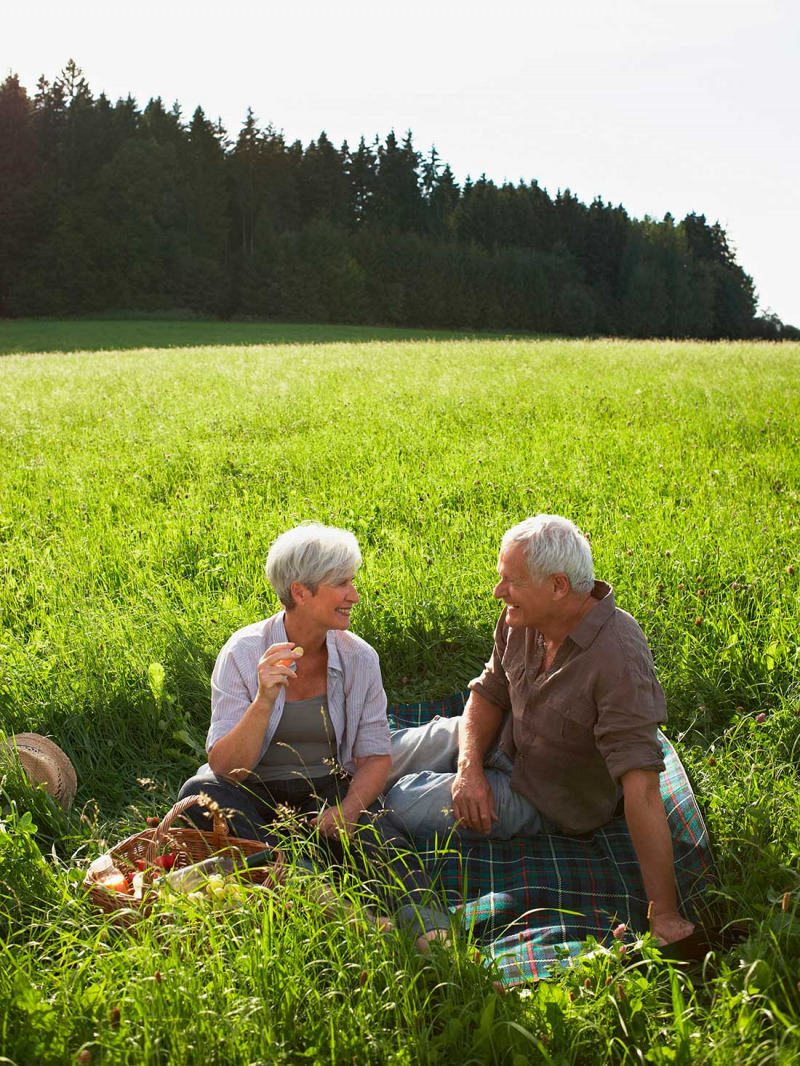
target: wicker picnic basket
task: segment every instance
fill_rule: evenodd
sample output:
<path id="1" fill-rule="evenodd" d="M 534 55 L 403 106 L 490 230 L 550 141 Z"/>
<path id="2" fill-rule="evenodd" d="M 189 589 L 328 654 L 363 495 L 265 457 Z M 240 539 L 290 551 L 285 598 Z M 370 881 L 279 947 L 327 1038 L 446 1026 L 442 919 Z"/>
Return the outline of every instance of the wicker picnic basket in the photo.
<path id="1" fill-rule="evenodd" d="M 223 811 L 204 796 L 190 796 L 176 803 L 157 826 L 132 835 L 110 849 L 107 855 L 120 872 L 127 875 L 138 873 L 143 864 L 146 873 L 148 889 L 139 900 L 131 893 L 120 892 L 105 886 L 89 870 L 82 884 L 92 902 L 107 912 L 114 913 L 126 924 L 149 912 L 155 894 L 152 877 L 158 856 L 168 854 L 175 855 L 173 869 L 180 869 L 218 854 L 241 854 L 244 858 L 266 850 L 267 846 L 261 841 L 231 836 Z M 242 871 L 242 877 L 250 882 L 270 888 L 282 883 L 285 872 L 285 863 L 281 852 L 275 849 L 273 862 L 268 866 Z M 175 824 L 193 804 L 206 807 L 213 818 L 213 828 L 209 831 L 198 830 L 186 819 L 187 825 Z"/>

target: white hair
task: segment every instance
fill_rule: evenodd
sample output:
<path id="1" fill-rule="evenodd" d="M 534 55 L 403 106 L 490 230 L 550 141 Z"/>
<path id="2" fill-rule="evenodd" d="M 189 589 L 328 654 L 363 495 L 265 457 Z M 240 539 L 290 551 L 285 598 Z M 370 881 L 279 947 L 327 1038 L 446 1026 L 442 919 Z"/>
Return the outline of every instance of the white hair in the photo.
<path id="1" fill-rule="evenodd" d="M 295 605 L 290 586 L 295 582 L 304 584 L 314 595 L 320 583 L 332 583 L 352 577 L 362 564 L 362 556 L 355 536 L 348 531 L 308 521 L 280 535 L 271 546 L 266 561 L 266 576 L 284 606 L 290 611 Z"/>
<path id="2" fill-rule="evenodd" d="M 556 515 L 540 514 L 524 520 L 507 531 L 502 539 L 502 549 L 518 543 L 523 549 L 529 572 L 534 580 L 542 581 L 552 574 L 565 573 L 574 592 L 583 593 L 591 591 L 594 584 L 594 573 L 591 549 L 588 541 L 571 520 Z"/>

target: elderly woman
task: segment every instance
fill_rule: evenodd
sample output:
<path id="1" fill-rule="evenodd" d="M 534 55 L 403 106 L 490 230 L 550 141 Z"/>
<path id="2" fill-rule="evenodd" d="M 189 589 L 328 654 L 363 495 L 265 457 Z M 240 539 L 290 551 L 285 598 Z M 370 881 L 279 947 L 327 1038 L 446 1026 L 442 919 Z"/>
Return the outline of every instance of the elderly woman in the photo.
<path id="1" fill-rule="evenodd" d="M 375 868 L 390 867 L 392 881 L 402 880 L 407 898 L 395 900 L 398 921 L 413 928 L 421 946 L 450 926 L 447 915 L 431 896 L 429 879 L 404 838 L 374 815 L 381 809 L 378 800 L 391 769 L 390 737 L 378 656 L 372 647 L 349 631 L 351 610 L 360 600 L 353 581 L 362 561 L 356 538 L 347 531 L 309 522 L 283 534 L 271 545 L 266 564 L 266 573 L 285 610 L 237 631 L 221 650 L 212 675 L 212 717 L 207 739 L 208 763 L 182 787 L 179 798 L 204 792 L 229 812 L 234 834 L 277 844 L 277 838 L 263 827 L 274 819 L 277 806 L 287 806 L 306 816 L 334 858 L 341 858 L 340 839 L 356 833 L 367 862 L 360 871 L 371 878 Z M 206 815 L 197 807 L 196 821 L 202 825 Z"/>

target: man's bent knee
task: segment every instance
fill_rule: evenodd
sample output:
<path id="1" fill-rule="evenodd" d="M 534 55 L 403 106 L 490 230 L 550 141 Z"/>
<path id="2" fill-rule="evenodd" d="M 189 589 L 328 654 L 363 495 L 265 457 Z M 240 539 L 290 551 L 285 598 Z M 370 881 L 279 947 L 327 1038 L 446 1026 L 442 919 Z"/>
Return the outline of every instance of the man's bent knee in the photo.
<path id="1" fill-rule="evenodd" d="M 432 771 L 440 773 L 453 771 L 458 757 L 459 731 L 459 718 L 443 718 L 438 716 L 423 726 L 401 729 L 392 735 L 392 768 L 387 784 L 387 789 L 391 788 L 404 776 L 425 771 Z"/>
<path id="2" fill-rule="evenodd" d="M 389 819 L 403 831 L 414 836 L 427 836 L 451 831 L 455 825 L 452 810 L 452 783 L 455 776 L 451 773 L 424 772 L 406 775 L 398 781 L 386 796 L 385 808 Z"/>

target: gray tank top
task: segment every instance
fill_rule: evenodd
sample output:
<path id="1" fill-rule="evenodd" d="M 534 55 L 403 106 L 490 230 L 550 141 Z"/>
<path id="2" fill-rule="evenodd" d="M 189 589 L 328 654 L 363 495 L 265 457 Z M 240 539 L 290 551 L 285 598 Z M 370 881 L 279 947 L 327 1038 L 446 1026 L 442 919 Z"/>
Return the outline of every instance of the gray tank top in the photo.
<path id="1" fill-rule="evenodd" d="M 288 780 L 299 776 L 314 778 L 328 776 L 332 771 L 337 756 L 336 737 L 329 718 L 327 693 L 313 698 L 285 703 L 282 715 L 272 740 L 262 758 L 253 771 L 262 781 Z"/>

